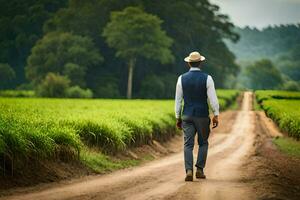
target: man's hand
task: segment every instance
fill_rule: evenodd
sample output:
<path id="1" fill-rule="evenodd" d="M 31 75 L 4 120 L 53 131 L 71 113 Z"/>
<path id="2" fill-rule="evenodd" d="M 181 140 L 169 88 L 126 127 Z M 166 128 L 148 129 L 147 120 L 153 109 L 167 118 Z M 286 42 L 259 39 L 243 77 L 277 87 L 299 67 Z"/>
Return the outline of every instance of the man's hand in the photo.
<path id="1" fill-rule="evenodd" d="M 212 120 L 213 124 L 213 128 L 212 126 L 213 129 L 217 127 L 219 122 L 218 121 L 218 116 L 214 116 Z"/>
<path id="2" fill-rule="evenodd" d="M 177 118 L 179 119 L 175 119 L 177 120 L 176 123 L 176 127 L 180 130 L 182 130 L 182 119 L 181 118 Z"/>

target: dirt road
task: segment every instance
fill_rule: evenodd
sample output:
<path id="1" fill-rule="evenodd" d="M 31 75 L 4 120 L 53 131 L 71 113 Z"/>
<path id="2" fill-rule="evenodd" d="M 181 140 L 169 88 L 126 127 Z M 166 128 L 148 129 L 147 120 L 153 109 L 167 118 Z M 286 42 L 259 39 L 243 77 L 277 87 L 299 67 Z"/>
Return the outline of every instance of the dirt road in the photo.
<path id="1" fill-rule="evenodd" d="M 184 182 L 183 152 L 179 152 L 166 157 L 135 168 L 119 171 L 106 175 L 96 176 L 92 178 L 87 178 L 66 184 L 59 184 L 39 191 L 16 195 L 5 198 L 10 200 L 15 199 L 21 200 L 44 199 L 42 200 L 63 199 L 119 199 L 128 199 L 132 200 L 147 199 L 183 199 L 187 200 L 194 199 L 255 199 L 254 193 L 246 183 L 242 181 L 243 175 L 241 168 L 248 154 L 252 154 L 255 135 L 254 128 L 255 113 L 251 111 L 252 103 L 252 93 L 245 92 L 242 104 L 242 109 L 238 111 L 232 127 L 229 131 L 221 129 L 217 130 L 217 134 L 213 132 L 210 138 L 210 146 L 206 170 L 207 180 L 194 180 L 194 182 Z M 228 123 L 228 121 L 222 121 L 221 115 L 221 123 Z"/>

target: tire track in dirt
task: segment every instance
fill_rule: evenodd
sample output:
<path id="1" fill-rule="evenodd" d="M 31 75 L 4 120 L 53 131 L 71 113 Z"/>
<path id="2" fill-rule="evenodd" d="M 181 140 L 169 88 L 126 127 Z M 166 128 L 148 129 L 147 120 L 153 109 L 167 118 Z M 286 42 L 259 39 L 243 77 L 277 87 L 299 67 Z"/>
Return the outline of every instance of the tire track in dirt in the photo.
<path id="1" fill-rule="evenodd" d="M 237 112 L 237 116 L 230 132 L 220 132 L 211 136 L 206 172 L 207 180 L 194 180 L 194 182 L 184 182 L 183 152 L 177 153 L 141 166 L 130 169 L 122 170 L 106 175 L 97 176 L 66 184 L 61 184 L 39 191 L 11 196 L 5 198 L 10 200 L 15 199 L 41 199 L 45 200 L 60 199 L 99 199 L 103 200 L 108 199 L 132 199 L 136 200 L 143 199 L 201 199 L 254 199 L 253 193 L 249 188 L 247 184 L 241 181 L 241 172 L 239 168 L 244 162 L 245 157 L 253 150 L 254 134 L 254 113 L 251 109 L 252 101 L 252 93 L 246 92 L 243 100 L 242 109 Z M 225 118 L 221 123 L 227 123 Z"/>

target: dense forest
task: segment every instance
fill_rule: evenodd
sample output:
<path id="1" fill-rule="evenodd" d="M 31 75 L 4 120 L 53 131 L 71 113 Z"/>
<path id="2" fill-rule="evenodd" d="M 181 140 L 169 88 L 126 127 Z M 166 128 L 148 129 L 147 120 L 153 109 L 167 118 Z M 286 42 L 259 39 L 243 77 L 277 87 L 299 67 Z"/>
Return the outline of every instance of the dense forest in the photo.
<path id="1" fill-rule="evenodd" d="M 237 87 L 259 89 L 277 89 L 300 90 L 300 59 L 299 55 L 300 49 L 300 24 L 296 25 L 283 25 L 265 28 L 261 30 L 254 28 L 244 27 L 246 28 L 235 28 L 235 31 L 240 35 L 240 39 L 236 44 L 229 41 L 225 41 L 231 51 L 236 55 L 238 63 L 242 68 L 237 81 Z"/>
<path id="2" fill-rule="evenodd" d="M 274 60 L 281 56 L 287 53 L 292 49 L 296 48 L 300 43 L 300 25 L 290 25 L 270 26 L 261 30 L 254 28 L 244 27 L 246 28 L 240 28 L 236 27 L 235 30 L 240 36 L 240 40 L 236 43 L 229 42 L 228 40 L 227 44 L 230 49 L 236 56 L 238 61 L 243 61 L 256 60 L 260 59 L 267 58 Z"/>
<path id="3" fill-rule="evenodd" d="M 224 42 L 225 39 L 234 42 L 238 40 L 239 36 L 234 30 L 234 25 L 229 21 L 227 16 L 220 13 L 218 6 L 210 4 L 208 0 L 168 0 L 157 2 L 149 0 L 82 0 L 0 0 L 1 5 L 0 12 L 0 69 L 1 78 L 0 89 L 37 89 L 56 81 L 68 87 L 87 89 L 91 89 L 95 97 L 121 98 L 126 96 L 128 76 L 128 70 L 132 69 L 132 94 L 134 98 L 173 98 L 177 76 L 187 70 L 183 58 L 192 51 L 198 50 L 208 59 L 203 65 L 203 70 L 214 76 L 217 87 L 225 87 L 227 79 L 237 75 L 239 68 L 235 63 L 235 56 L 228 49 Z M 134 68 L 127 67 L 134 64 Z M 126 59 L 129 55 L 130 59 Z"/>

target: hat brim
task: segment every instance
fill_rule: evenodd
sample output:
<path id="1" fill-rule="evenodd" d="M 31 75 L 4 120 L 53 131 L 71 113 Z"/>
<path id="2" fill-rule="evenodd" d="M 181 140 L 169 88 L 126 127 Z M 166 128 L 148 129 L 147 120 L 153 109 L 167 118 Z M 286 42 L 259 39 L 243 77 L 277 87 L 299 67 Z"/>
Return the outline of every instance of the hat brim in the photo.
<path id="1" fill-rule="evenodd" d="M 197 62 L 204 61 L 206 58 L 203 56 L 202 55 L 199 59 L 195 60 L 191 60 L 189 56 L 185 58 L 184 61 L 189 63 L 192 62 Z"/>

